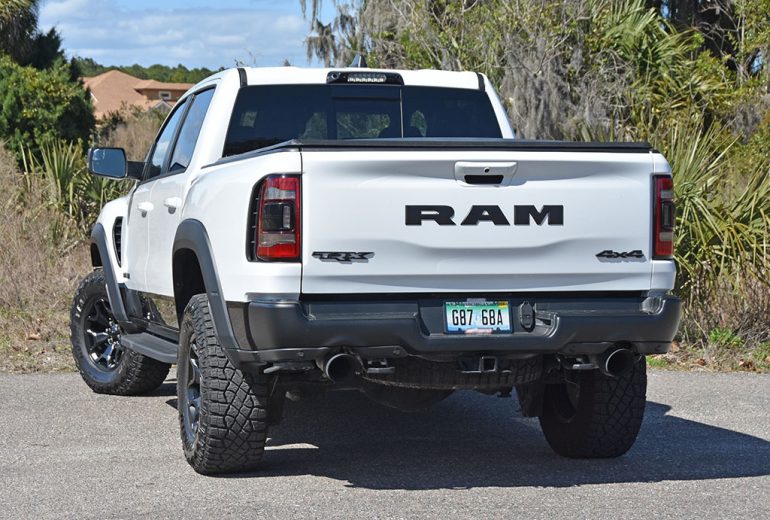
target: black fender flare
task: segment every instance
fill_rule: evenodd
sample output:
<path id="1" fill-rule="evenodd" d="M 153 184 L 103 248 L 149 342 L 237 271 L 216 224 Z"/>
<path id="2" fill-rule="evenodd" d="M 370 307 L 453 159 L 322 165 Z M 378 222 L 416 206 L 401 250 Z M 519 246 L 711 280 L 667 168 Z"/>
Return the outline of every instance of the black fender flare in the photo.
<path id="1" fill-rule="evenodd" d="M 92 229 L 91 238 L 91 243 L 95 245 L 98 250 L 101 261 L 103 271 L 105 276 L 107 293 L 111 308 L 113 314 L 121 326 L 129 333 L 137 331 L 137 327 L 128 317 L 122 295 L 112 263 L 107 242 L 107 235 L 102 223 L 96 223 Z"/>
<path id="2" fill-rule="evenodd" d="M 211 246 L 205 226 L 199 221 L 195 219 L 185 219 L 179 225 L 176 232 L 173 246 L 172 259 L 180 249 L 189 249 L 196 255 L 202 276 L 207 295 L 216 333 L 222 347 L 228 350 L 239 348 L 233 331 L 224 297 L 222 293 L 215 262 L 211 252 Z"/>

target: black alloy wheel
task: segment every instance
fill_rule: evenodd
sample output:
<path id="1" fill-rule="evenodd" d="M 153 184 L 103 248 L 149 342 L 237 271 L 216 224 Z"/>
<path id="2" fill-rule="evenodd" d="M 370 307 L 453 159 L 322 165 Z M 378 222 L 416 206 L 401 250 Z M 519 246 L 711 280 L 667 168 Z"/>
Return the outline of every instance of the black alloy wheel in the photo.
<path id="1" fill-rule="evenodd" d="M 113 314 L 107 292 L 105 274 L 100 268 L 90 273 L 81 281 L 74 298 L 70 316 L 70 323 L 72 350 L 73 357 L 81 376 L 86 384 L 95 392 L 116 395 L 136 395 L 145 393 L 153 390 L 162 384 L 170 369 L 170 365 L 126 348 L 120 342 L 125 331 Z"/>
<path id="2" fill-rule="evenodd" d="M 84 336 L 81 344 L 85 350 L 85 357 L 95 368 L 107 372 L 114 371 L 118 366 L 123 356 L 123 348 L 120 342 L 122 329 L 113 316 L 108 299 L 101 297 L 88 302 L 83 314 L 84 320 L 83 326 Z"/>
<path id="3" fill-rule="evenodd" d="M 189 353 L 185 369 L 179 372 L 183 372 L 185 380 L 184 389 L 184 402 L 179 403 L 183 418 L 183 426 L 184 432 L 187 442 L 194 444 L 197 440 L 201 407 L 201 373 L 199 360 L 197 352 L 197 344 L 194 334 L 189 343 L 188 350 Z"/>

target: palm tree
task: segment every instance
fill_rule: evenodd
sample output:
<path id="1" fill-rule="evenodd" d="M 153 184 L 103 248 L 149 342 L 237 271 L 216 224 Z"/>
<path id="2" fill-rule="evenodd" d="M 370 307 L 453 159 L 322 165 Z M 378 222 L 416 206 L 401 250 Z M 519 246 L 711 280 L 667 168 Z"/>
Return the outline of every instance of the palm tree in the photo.
<path id="1" fill-rule="evenodd" d="M 25 61 L 31 50 L 33 41 L 37 34 L 38 8 L 39 0 L 0 0 L 0 52 L 8 55 L 15 61 L 20 62 Z"/>

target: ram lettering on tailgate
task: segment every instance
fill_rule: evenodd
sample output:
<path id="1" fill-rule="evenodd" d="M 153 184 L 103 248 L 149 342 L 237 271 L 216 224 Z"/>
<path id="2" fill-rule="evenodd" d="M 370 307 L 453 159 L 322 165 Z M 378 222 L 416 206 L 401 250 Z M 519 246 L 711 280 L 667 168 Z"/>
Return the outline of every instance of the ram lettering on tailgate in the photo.
<path id="1" fill-rule="evenodd" d="M 564 222 L 564 209 L 562 205 L 545 205 L 540 209 L 532 205 L 516 205 L 513 209 L 513 224 L 519 226 L 529 226 L 532 222 L 540 226 L 547 222 L 548 226 L 561 226 Z M 453 218 L 456 212 L 451 206 L 437 205 L 406 205 L 405 210 L 405 224 L 421 226 L 423 221 L 433 221 L 442 226 L 447 225 L 457 225 Z M 510 222 L 500 207 L 495 205 L 473 205 L 459 225 L 477 225 L 481 222 L 488 221 L 496 225 L 509 226 Z"/>

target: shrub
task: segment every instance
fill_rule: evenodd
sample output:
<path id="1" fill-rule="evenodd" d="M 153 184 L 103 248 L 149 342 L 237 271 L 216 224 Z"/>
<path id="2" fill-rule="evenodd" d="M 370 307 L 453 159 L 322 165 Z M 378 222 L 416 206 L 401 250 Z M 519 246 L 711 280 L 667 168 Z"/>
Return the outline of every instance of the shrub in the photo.
<path id="1" fill-rule="evenodd" d="M 24 157 L 25 172 L 24 181 L 28 193 L 37 198 L 42 206 L 54 212 L 49 220 L 51 228 L 50 238 L 54 244 L 65 247 L 86 237 L 104 204 L 122 194 L 126 188 L 124 184 L 88 174 L 81 143 L 69 143 L 59 140 L 43 142 L 39 149 L 39 159 L 29 151 Z"/>
<path id="2" fill-rule="evenodd" d="M 680 273 L 678 279 L 679 293 L 688 299 L 695 283 L 700 286 L 700 292 L 714 294 L 717 285 L 728 279 L 735 287 L 746 277 L 761 278 L 767 266 L 768 238 L 770 231 L 770 178 L 767 174 L 767 164 L 757 163 L 739 185 L 735 181 L 733 160 L 738 141 L 730 132 L 716 124 L 704 129 L 702 118 L 696 115 L 671 123 L 665 131 L 651 137 L 652 142 L 661 150 L 671 164 L 674 175 L 677 209 L 676 257 Z"/>
<path id="3" fill-rule="evenodd" d="M 38 156 L 40 144 L 56 138 L 71 142 L 88 142 L 95 123 L 87 93 L 80 82 L 71 82 L 69 66 L 61 60 L 50 69 L 42 70 L 16 65 L 10 58 L 0 55 L 0 139 L 5 140 L 6 146 L 19 157 L 27 150 Z"/>

